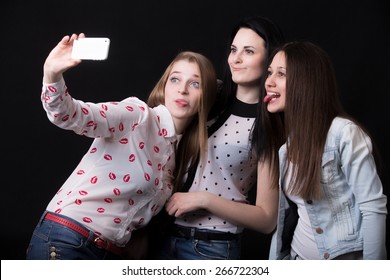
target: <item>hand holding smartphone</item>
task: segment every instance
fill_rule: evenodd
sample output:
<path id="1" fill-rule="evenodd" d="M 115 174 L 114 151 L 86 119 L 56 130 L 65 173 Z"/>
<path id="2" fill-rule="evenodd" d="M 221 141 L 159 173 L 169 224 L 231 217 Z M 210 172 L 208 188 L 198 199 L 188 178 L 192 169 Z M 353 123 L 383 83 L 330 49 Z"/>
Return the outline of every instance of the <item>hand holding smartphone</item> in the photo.
<path id="1" fill-rule="evenodd" d="M 79 38 L 73 42 L 73 47 L 71 57 L 75 59 L 88 60 L 103 60 L 107 59 L 109 50 L 110 42 L 110 38 L 98 37 L 87 37 L 85 38 Z"/>

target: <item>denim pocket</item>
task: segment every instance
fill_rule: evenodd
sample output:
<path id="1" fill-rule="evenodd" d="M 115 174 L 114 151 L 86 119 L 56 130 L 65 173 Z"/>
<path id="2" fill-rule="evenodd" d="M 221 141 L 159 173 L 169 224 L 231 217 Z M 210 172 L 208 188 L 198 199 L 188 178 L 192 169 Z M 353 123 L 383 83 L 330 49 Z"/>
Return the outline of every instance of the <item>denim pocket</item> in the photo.
<path id="1" fill-rule="evenodd" d="M 194 250 L 199 255 L 208 259 L 225 260 L 229 259 L 229 241 L 213 241 L 194 240 L 193 244 Z"/>

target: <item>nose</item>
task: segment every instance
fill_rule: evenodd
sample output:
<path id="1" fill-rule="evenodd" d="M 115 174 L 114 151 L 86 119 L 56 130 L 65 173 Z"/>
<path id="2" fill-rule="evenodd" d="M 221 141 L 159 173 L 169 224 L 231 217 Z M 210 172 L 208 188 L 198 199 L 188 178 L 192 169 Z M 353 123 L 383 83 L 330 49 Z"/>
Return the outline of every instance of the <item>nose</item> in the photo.
<path id="1" fill-rule="evenodd" d="M 236 52 L 232 52 L 230 55 L 231 61 L 236 64 L 239 63 L 243 62 L 242 61 L 241 54 L 241 52 L 237 51 Z"/>
<path id="2" fill-rule="evenodd" d="M 178 93 L 180 94 L 184 94 L 188 93 L 187 86 L 187 84 L 185 83 L 183 83 L 179 85 Z"/>
<path id="3" fill-rule="evenodd" d="M 275 83 L 273 79 L 272 75 L 268 75 L 265 81 L 265 86 L 266 88 L 270 87 L 275 86 Z"/>
<path id="4" fill-rule="evenodd" d="M 233 59 L 234 63 L 237 63 L 235 64 L 240 63 L 242 62 L 242 61 L 240 53 L 236 53 L 236 54 Z"/>

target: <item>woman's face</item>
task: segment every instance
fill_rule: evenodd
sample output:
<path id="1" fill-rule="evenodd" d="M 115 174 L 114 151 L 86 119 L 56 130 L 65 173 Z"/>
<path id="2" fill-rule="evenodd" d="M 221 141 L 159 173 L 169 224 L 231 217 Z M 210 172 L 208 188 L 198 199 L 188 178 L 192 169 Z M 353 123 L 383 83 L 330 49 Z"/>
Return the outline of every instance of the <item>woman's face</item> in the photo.
<path id="1" fill-rule="evenodd" d="M 232 79 L 236 84 L 245 86 L 260 85 L 260 79 L 264 72 L 263 66 L 267 53 L 264 39 L 251 29 L 247 28 L 241 28 L 236 34 L 231 46 L 231 51 L 228 58 Z"/>
<path id="2" fill-rule="evenodd" d="M 201 77 L 199 67 L 196 63 L 185 60 L 181 60 L 174 63 L 165 86 L 165 105 L 173 117 L 177 133 L 181 134 L 185 128 L 191 121 L 193 117 L 197 114 L 201 96 L 202 96 Z"/>
<path id="3" fill-rule="evenodd" d="M 286 60 L 284 52 L 280 51 L 274 57 L 268 69 L 266 78 L 265 87 L 267 94 L 264 99 L 263 102 L 267 103 L 267 110 L 272 113 L 284 111 L 285 107 L 286 93 L 286 75 L 287 71 Z"/>

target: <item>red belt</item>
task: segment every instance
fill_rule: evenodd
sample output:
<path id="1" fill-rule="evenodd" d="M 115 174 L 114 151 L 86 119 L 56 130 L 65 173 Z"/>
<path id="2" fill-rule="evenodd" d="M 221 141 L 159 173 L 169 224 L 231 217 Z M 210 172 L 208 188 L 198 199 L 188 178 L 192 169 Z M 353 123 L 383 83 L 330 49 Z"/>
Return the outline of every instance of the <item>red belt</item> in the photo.
<path id="1" fill-rule="evenodd" d="M 45 219 L 52 221 L 65 226 L 77 232 L 87 238 L 89 238 L 89 231 L 86 229 L 66 219 L 50 213 L 45 214 Z M 102 238 L 96 235 L 95 235 L 93 239 L 95 246 L 101 249 L 104 249 L 114 254 L 122 256 L 123 254 L 122 247 L 119 247 L 115 245 L 109 241 Z"/>

